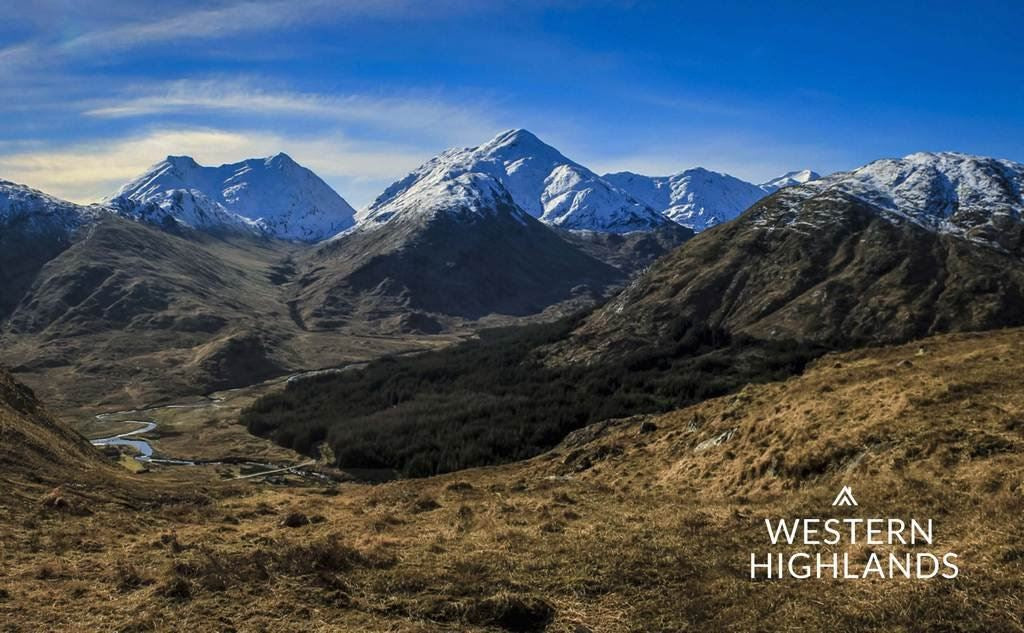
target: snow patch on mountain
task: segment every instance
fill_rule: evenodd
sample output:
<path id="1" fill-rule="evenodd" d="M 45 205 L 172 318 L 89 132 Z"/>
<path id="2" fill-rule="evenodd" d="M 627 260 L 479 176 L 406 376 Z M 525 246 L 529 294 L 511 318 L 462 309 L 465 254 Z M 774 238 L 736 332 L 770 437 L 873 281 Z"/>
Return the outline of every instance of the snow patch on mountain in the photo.
<path id="1" fill-rule="evenodd" d="M 1010 161 L 952 152 L 931 153 L 923 152 L 909 155 L 902 159 L 883 159 L 847 173 L 823 181 L 818 188 L 837 188 L 882 208 L 903 213 L 914 218 L 930 221 L 948 220 L 959 214 L 977 212 L 987 215 L 1005 213 L 1019 218 L 1024 206 L 1022 187 L 1024 183 L 1024 165 Z"/>
<path id="2" fill-rule="evenodd" d="M 789 172 L 759 185 L 762 190 L 769 194 L 786 187 L 802 185 L 812 181 L 818 180 L 822 177 L 818 173 L 808 169 Z"/>
<path id="3" fill-rule="evenodd" d="M 506 213 L 521 224 L 525 224 L 531 217 L 518 206 L 501 181 L 488 174 L 472 172 L 453 175 L 441 170 L 428 172 L 400 191 L 396 191 L 383 203 L 372 207 L 362 216 L 358 225 L 336 236 L 340 237 L 356 230 L 371 230 L 393 222 L 409 222 L 424 223 L 441 214 L 457 215 L 469 220 Z"/>
<path id="4" fill-rule="evenodd" d="M 586 168 L 570 160 L 526 130 L 505 131 L 480 147 L 447 150 L 392 185 L 358 215 L 360 222 L 376 217 L 386 210 L 395 211 L 393 203 L 400 198 L 404 199 L 401 208 L 405 211 L 444 206 L 448 203 L 426 200 L 423 196 L 446 193 L 438 188 L 442 182 L 458 180 L 468 174 L 483 175 L 499 183 L 519 208 L 545 223 L 567 229 L 622 233 L 655 229 L 668 223 L 660 214 L 609 183 Z"/>
<path id="5" fill-rule="evenodd" d="M 170 156 L 153 166 L 141 176 L 123 186 L 106 201 L 124 213 L 141 220 L 159 224 L 168 221 L 203 230 L 222 228 L 262 232 L 278 238 L 311 242 L 322 240 L 353 225 L 353 208 L 314 173 L 298 164 L 284 153 L 263 159 L 251 159 L 215 167 L 202 166 L 188 156 Z"/>
<path id="6" fill-rule="evenodd" d="M 698 232 L 733 219 L 767 194 L 760 187 L 734 177 L 702 168 L 693 168 L 671 176 L 657 177 L 646 176 L 629 172 L 606 174 L 604 178 L 636 199 L 657 210 L 679 224 Z"/>
<path id="7" fill-rule="evenodd" d="M 909 221 L 933 231 L 957 235 L 975 241 L 998 245 L 1009 229 L 1021 224 L 1024 210 L 1024 163 L 952 152 L 920 152 L 898 159 L 882 159 L 848 172 L 839 173 L 799 186 L 790 187 L 780 194 L 783 209 L 798 210 L 810 198 L 823 201 L 835 199 L 836 205 L 851 197 L 873 206 L 893 221 Z M 789 216 L 793 222 L 807 220 L 801 214 Z"/>
<path id="8" fill-rule="evenodd" d="M 106 211 L 100 207 L 79 205 L 59 199 L 29 187 L 0 179 L 0 228 L 19 228 L 34 232 L 57 232 L 68 235 L 84 225 L 94 220 Z"/>

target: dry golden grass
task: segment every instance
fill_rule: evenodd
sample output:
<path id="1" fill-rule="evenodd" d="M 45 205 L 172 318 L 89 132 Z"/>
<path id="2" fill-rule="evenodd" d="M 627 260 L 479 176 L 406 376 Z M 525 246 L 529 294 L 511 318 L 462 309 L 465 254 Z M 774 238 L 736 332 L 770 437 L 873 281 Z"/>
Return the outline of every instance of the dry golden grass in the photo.
<path id="1" fill-rule="evenodd" d="M 292 488 L 215 482 L 207 469 L 178 469 L 125 478 L 142 495 L 133 503 L 93 500 L 89 514 L 79 515 L 24 502 L 0 526 L 0 620 L 8 631 L 470 631 L 637 632 L 660 631 L 1024 631 L 1024 330 L 938 337 L 909 345 L 826 356 L 799 378 L 756 387 L 658 418 L 624 420 L 581 430 L 552 451 L 528 462 L 383 485 Z M 833 516 L 832 497 L 848 483 L 859 501 L 856 516 L 934 518 L 937 550 L 960 553 L 961 575 L 954 581 L 749 581 L 749 552 L 768 549 L 764 517 Z M 283 521 L 297 512 L 307 520 Z"/>

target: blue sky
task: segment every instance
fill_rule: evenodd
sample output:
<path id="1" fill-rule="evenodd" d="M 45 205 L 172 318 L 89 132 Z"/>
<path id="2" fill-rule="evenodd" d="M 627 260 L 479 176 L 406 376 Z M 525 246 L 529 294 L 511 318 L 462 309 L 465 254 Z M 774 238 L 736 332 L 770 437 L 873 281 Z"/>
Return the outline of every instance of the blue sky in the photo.
<path id="1" fill-rule="evenodd" d="M 956 150 L 1024 161 L 1024 2 L 999 2 L 585 2 L 412 0 L 226 0 L 222 2 L 58 0 L 0 2 L 0 176 L 78 201 L 97 200 L 167 154 L 188 154 L 209 165 L 285 151 L 320 174 L 354 205 L 360 207 L 391 182 L 448 146 L 475 146 L 506 128 L 524 127 L 595 171 L 629 170 L 661 175 L 700 165 L 758 182 L 788 170 L 809 167 L 825 172 L 851 168 L 874 159 L 925 150 Z"/>

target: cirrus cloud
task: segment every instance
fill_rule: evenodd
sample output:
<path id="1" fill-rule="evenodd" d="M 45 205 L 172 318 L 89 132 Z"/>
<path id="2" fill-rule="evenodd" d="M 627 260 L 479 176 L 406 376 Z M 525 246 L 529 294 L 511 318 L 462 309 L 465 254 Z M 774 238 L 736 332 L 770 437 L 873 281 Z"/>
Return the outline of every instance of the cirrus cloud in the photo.
<path id="1" fill-rule="evenodd" d="M 476 142 L 501 127 L 498 119 L 504 118 L 495 104 L 479 99 L 462 99 L 457 103 L 434 94 L 423 93 L 383 95 L 349 94 L 322 94 L 280 90 L 268 90 L 260 86 L 258 80 L 189 79 L 166 82 L 128 90 L 113 98 L 86 103 L 81 114 L 97 118 L 128 118 L 168 116 L 200 112 L 300 118 L 307 123 L 311 117 L 321 122 L 353 125 L 384 132 L 386 136 L 394 133 L 422 138 L 441 137 L 447 142 Z"/>

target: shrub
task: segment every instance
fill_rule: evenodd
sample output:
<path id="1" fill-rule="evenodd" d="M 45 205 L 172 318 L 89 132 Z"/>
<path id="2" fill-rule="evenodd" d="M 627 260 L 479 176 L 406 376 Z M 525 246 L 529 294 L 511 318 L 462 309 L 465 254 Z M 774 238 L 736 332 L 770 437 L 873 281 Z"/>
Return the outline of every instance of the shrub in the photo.
<path id="1" fill-rule="evenodd" d="M 119 592 L 126 593 L 130 592 L 152 583 L 152 580 L 144 577 L 133 563 L 124 561 L 120 561 L 115 567 L 114 576 L 114 582 Z"/>
<path id="2" fill-rule="evenodd" d="M 465 618 L 475 624 L 487 626 L 496 626 L 510 631 L 521 632 L 543 631 L 554 617 L 555 609 L 544 600 L 531 596 L 523 596 L 506 593 L 502 593 L 485 599 L 477 601 L 470 606 Z"/>
<path id="3" fill-rule="evenodd" d="M 160 596 L 175 601 L 186 601 L 192 598 L 192 590 L 191 585 L 188 580 L 178 575 L 174 575 L 165 583 L 158 587 L 156 593 Z"/>

